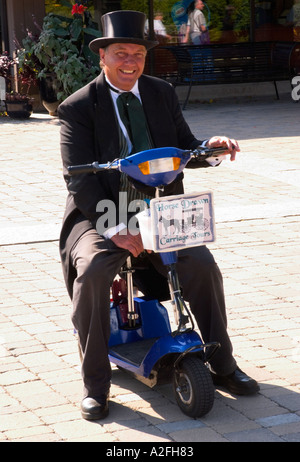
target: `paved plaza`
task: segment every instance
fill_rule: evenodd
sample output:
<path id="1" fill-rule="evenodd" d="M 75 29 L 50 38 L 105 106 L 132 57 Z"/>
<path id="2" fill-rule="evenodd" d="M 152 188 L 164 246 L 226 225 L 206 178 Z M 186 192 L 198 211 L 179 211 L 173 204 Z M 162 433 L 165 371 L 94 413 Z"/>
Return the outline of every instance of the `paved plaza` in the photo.
<path id="1" fill-rule="evenodd" d="M 216 134 L 225 134 L 239 140 L 241 151 L 236 162 L 225 161 L 216 169 L 186 170 L 185 183 L 187 192 L 212 190 L 214 194 L 217 240 L 210 246 L 223 273 L 227 304 L 229 330 L 239 366 L 260 383 L 260 393 L 250 397 L 237 397 L 217 388 L 213 410 L 203 418 L 190 419 L 181 412 L 175 402 L 171 386 L 163 385 L 151 389 L 117 369 L 113 369 L 109 417 L 103 421 L 89 422 L 81 419 L 80 408 L 82 388 L 77 342 L 70 319 L 71 307 L 64 285 L 58 251 L 58 238 L 66 197 L 59 151 L 59 120 L 44 113 L 34 114 L 26 121 L 0 117 L 0 157 L 1 161 L 0 206 L 0 441 L 19 442 L 102 442 L 111 443 L 130 442 L 171 443 L 222 442 L 300 442 L 300 251 L 300 103 L 293 102 L 288 94 L 278 101 L 271 97 L 260 97 L 238 102 L 225 101 L 190 104 L 184 114 L 196 136 L 204 139 Z"/>

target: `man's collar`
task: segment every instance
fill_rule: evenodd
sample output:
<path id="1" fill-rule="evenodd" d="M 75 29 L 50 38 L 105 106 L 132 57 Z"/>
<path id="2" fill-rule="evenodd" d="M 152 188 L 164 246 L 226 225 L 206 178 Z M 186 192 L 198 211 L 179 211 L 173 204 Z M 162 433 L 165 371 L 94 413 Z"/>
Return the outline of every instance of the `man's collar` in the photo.
<path id="1" fill-rule="evenodd" d="M 106 82 L 111 91 L 115 92 L 116 93 L 122 93 L 126 91 L 124 90 L 123 90 L 111 84 L 111 83 L 107 77 L 108 76 L 104 75 L 105 77 Z M 139 96 L 138 81 L 136 81 L 134 85 L 130 91 L 130 93 L 131 91 L 134 95 Z"/>

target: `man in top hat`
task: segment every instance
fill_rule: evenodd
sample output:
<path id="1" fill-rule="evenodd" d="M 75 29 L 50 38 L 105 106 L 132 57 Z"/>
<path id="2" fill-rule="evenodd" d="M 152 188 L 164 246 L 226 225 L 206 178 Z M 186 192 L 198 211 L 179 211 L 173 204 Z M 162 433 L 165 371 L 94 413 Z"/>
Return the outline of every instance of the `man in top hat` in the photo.
<path id="1" fill-rule="evenodd" d="M 66 184 L 69 191 L 60 239 L 60 249 L 66 285 L 73 304 L 72 320 L 77 331 L 82 352 L 82 373 L 84 392 L 81 408 L 83 418 L 93 420 L 104 418 L 108 413 L 108 397 L 111 379 L 111 371 L 108 355 L 108 345 L 110 333 L 109 309 L 110 303 L 110 285 L 129 255 L 136 257 L 143 254 L 143 266 L 147 265 L 147 270 L 133 272 L 135 285 L 145 294 L 164 300 L 169 298 L 165 270 L 158 254 L 145 252 L 140 235 L 130 233 L 123 221 L 104 229 L 98 226 L 105 209 L 101 206 L 111 200 L 116 206 L 116 219 L 124 214 L 124 205 L 119 200 L 125 196 L 143 199 L 152 195 L 152 191 L 134 190 L 119 173 L 83 174 L 71 178 L 66 170 L 68 166 L 95 162 L 102 163 L 113 160 L 117 157 L 125 157 L 137 149 L 122 120 L 118 99 L 123 92 L 132 92 L 145 118 L 144 132 L 149 147 L 163 147 L 172 146 L 184 149 L 193 149 L 202 144 L 191 132 L 183 117 L 174 89 L 165 81 L 143 74 L 147 51 L 158 43 L 144 38 L 145 14 L 134 11 L 116 11 L 102 16 L 103 36 L 90 42 L 90 49 L 100 55 L 102 71 L 96 79 L 66 99 L 59 107 L 59 115 L 61 122 L 61 150 Z M 210 363 L 214 383 L 226 386 L 229 391 L 239 394 L 254 394 L 259 388 L 256 382 L 239 369 L 232 354 L 232 346 L 227 333 L 225 305 L 221 273 L 211 253 L 205 246 L 180 251 L 177 265 L 181 286 L 200 329 L 204 342 L 220 341 L 221 347 Z M 222 136 L 215 136 L 206 141 L 209 147 L 225 146 L 232 161 L 239 149 L 237 142 Z M 164 190 L 166 195 L 183 193 L 182 174 Z M 190 167 L 207 167 L 214 162 L 203 161 Z"/>

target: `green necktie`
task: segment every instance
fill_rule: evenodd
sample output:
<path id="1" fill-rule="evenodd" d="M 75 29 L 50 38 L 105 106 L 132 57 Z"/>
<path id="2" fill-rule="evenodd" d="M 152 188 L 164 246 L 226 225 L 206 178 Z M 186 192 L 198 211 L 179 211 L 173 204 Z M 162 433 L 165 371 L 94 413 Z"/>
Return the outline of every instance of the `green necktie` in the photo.
<path id="1" fill-rule="evenodd" d="M 125 92 L 120 94 L 117 100 L 117 104 L 120 116 L 125 126 L 131 141 L 133 145 L 132 153 L 143 151 L 151 148 L 151 143 L 149 137 L 145 115 L 141 104 L 139 100 L 133 93 L 129 92 Z"/>

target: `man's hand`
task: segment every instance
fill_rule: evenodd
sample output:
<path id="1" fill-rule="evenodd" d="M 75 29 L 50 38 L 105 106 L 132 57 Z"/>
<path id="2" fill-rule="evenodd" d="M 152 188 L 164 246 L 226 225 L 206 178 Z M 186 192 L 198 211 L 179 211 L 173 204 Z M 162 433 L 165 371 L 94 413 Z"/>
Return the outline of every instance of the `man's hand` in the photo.
<path id="1" fill-rule="evenodd" d="M 134 257 L 136 257 L 141 253 L 144 251 L 142 240 L 140 234 L 135 235 L 129 234 L 131 233 L 127 230 L 126 234 L 124 234 L 124 229 L 122 232 L 118 233 L 111 237 L 111 239 L 114 243 L 116 245 L 121 248 L 128 250 Z"/>
<path id="2" fill-rule="evenodd" d="M 222 136 L 213 136 L 206 144 L 206 146 L 210 148 L 219 147 L 227 147 L 228 151 L 221 155 L 231 154 L 230 155 L 230 161 L 234 161 L 236 157 L 236 153 L 240 151 L 240 149 L 237 141 L 233 139 L 229 139 L 228 137 Z"/>

